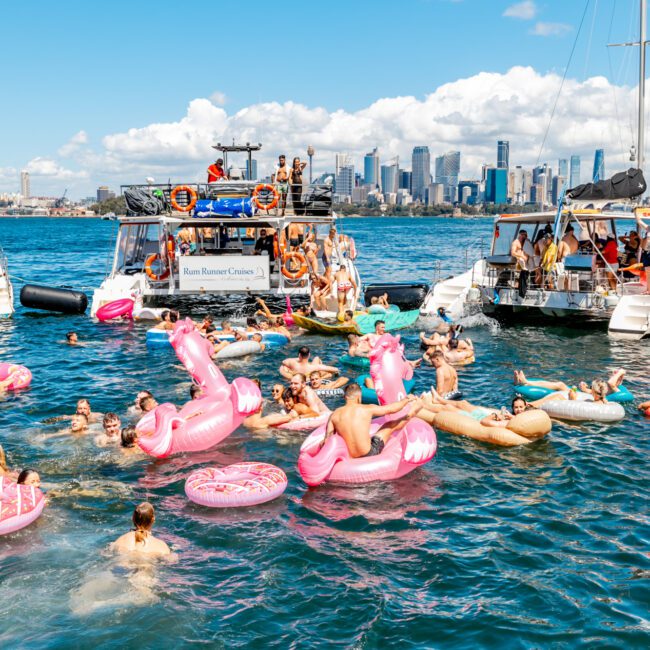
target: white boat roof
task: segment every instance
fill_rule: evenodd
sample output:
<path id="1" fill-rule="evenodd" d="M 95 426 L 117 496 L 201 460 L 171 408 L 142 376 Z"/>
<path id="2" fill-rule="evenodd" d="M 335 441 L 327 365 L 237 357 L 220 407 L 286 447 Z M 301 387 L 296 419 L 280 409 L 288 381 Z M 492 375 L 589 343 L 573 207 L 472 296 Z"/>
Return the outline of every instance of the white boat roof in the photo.
<path id="1" fill-rule="evenodd" d="M 270 227 L 275 229 L 284 227 L 290 223 L 311 224 L 334 224 L 337 219 L 336 214 L 325 216 L 302 216 L 288 215 L 284 216 L 258 215 L 254 217 L 235 218 L 216 215 L 208 218 L 194 218 L 190 216 L 165 215 L 145 216 L 123 216 L 118 219 L 121 225 L 138 224 L 149 224 L 160 223 L 174 227 L 208 227 L 221 226 L 243 228 L 251 228 Z"/>
<path id="2" fill-rule="evenodd" d="M 598 221 L 621 220 L 635 220 L 639 217 L 644 218 L 650 217 L 650 209 L 644 208 L 640 208 L 634 211 L 589 209 L 578 208 L 576 209 L 566 209 L 562 211 L 562 218 L 574 218 L 580 220 Z M 496 219 L 496 223 L 506 223 L 510 222 L 523 223 L 554 223 L 557 216 L 557 211 L 540 212 L 513 214 L 501 214 Z"/>

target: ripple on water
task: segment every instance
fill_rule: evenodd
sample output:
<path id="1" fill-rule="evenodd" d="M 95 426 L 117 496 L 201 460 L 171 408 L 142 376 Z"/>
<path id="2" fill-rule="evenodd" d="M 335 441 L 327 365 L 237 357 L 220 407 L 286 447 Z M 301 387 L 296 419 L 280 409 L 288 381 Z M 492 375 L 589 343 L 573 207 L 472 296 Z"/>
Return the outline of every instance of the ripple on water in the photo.
<path id="1" fill-rule="evenodd" d="M 436 460 L 398 481 L 351 489 L 339 486 L 305 489 L 294 466 L 303 434 L 237 431 L 214 450 L 159 461 L 95 446 L 92 439 L 45 438 L 62 426 L 45 420 L 73 410 L 77 398 L 89 397 L 94 411 L 125 413 L 138 389 L 149 388 L 159 401 L 185 402 L 190 382 L 171 351 L 148 351 L 143 343 L 146 325 L 99 325 L 84 317 L 31 314 L 19 308 L 14 320 L 0 323 L 0 360 L 14 359 L 34 370 L 34 385 L 27 391 L 0 399 L 0 439 L 14 467 L 37 466 L 52 501 L 36 525 L 0 540 L 0 610 L 11 628 L 0 625 L 0 644 L 56 648 L 81 647 L 153 646 L 195 641 L 222 648 L 249 647 L 261 640 L 270 647 L 546 647 L 643 646 L 648 642 L 647 597 L 650 574 L 648 554 L 648 444 L 650 424 L 627 406 L 628 418 L 614 426 L 555 424 L 550 437 L 523 449 L 496 449 L 441 433 Z M 459 370 L 462 389 L 469 400 L 499 406 L 511 401 L 513 369 L 574 383 L 622 366 L 628 369 L 628 385 L 639 396 L 650 396 L 649 346 L 609 340 L 603 331 L 544 327 L 500 327 L 491 318 L 473 317 L 463 322 L 478 351 L 477 363 Z M 461 243 L 490 235 L 492 220 L 396 219 L 347 219 L 343 228 L 360 243 L 362 275 L 369 280 L 431 280 L 435 260 L 454 273 L 465 269 Z M 115 223 L 69 220 L 0 220 L 0 234 L 13 274 L 36 282 L 91 287 L 100 283 Z M 281 499 L 255 508 L 210 511 L 187 502 L 183 490 L 185 477 L 196 467 L 231 464 L 247 458 L 274 463 L 286 470 L 290 484 Z M 108 544 L 128 528 L 133 505 L 147 498 L 157 507 L 157 532 L 176 549 L 177 561 L 152 567 L 126 566 L 103 553 Z M 284 350 L 224 365 L 226 377 L 258 376 L 266 387 L 275 380 L 280 359 L 306 343 L 333 364 L 344 351 L 343 340 L 301 335 Z M 410 359 L 418 355 L 418 332 L 433 325 L 424 319 L 401 335 Z M 416 373 L 416 390 L 427 390 L 435 376 L 423 368 Z M 60 342 L 74 328 L 88 347 L 70 348 Z"/>

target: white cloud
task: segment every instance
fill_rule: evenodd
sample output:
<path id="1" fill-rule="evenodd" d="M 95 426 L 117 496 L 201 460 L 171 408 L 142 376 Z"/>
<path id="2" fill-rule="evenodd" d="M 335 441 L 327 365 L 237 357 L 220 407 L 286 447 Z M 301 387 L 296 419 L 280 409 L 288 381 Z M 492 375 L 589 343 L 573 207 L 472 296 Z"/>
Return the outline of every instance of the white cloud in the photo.
<path id="1" fill-rule="evenodd" d="M 190 101 L 186 113 L 173 122 L 151 124 L 104 136 L 101 148 L 80 145 L 64 164 L 47 157 L 33 159 L 27 166 L 35 176 L 40 174 L 42 186 L 58 183 L 61 190 L 76 183 L 86 194 L 105 183 L 117 189 L 120 184 L 138 182 L 151 175 L 159 182 L 204 181 L 206 167 L 214 158 L 213 144 L 232 141 L 264 144 L 257 156 L 260 175 L 269 174 L 279 153 L 306 158 L 307 145 L 315 147 L 314 174 L 333 170 L 335 152 L 350 152 L 358 170 L 362 169 L 363 155 L 377 145 L 383 162 L 398 154 L 401 166 L 409 168 L 413 146 L 428 144 L 432 158 L 450 150 L 461 150 L 462 177 L 477 177 L 482 163 L 495 163 L 497 139 L 510 140 L 510 164 L 529 167 L 535 164 L 561 80 L 555 73 L 540 74 L 532 68 L 519 66 L 502 73 L 484 72 L 440 86 L 424 97 L 405 96 L 382 98 L 357 111 L 335 110 L 308 106 L 291 101 L 255 103 L 230 114 L 203 97 Z M 605 147 L 607 170 L 624 167 L 630 142 L 626 114 L 620 118 L 626 124 L 620 141 L 614 92 L 620 107 L 635 105 L 634 89 L 613 86 L 602 76 L 581 81 L 566 79 L 540 162 L 577 154 L 590 159 L 595 148 Z M 242 156 L 232 160 L 243 164 Z"/>
<path id="2" fill-rule="evenodd" d="M 216 106 L 224 106 L 227 102 L 227 97 L 224 93 L 219 91 L 216 91 L 211 94 L 209 98 L 212 103 Z"/>
<path id="3" fill-rule="evenodd" d="M 88 134 L 83 130 L 81 130 L 73 135 L 68 142 L 58 149 L 58 154 L 63 157 L 68 157 L 75 153 L 79 148 L 88 143 Z"/>
<path id="4" fill-rule="evenodd" d="M 524 1 L 516 3 L 510 6 L 503 12 L 503 16 L 525 20 L 531 20 L 536 16 L 537 12 L 536 4 L 531 0 L 524 0 Z"/>
<path id="5" fill-rule="evenodd" d="M 67 180 L 88 178 L 88 171 L 74 171 L 63 167 L 53 159 L 42 157 L 36 157 L 28 162 L 25 168 L 32 176 L 37 176 L 52 177 L 58 180 Z"/>
<path id="6" fill-rule="evenodd" d="M 549 36 L 562 36 L 572 31 L 572 26 L 562 23 L 554 23 L 538 22 L 530 32 L 533 35 L 546 37 Z"/>

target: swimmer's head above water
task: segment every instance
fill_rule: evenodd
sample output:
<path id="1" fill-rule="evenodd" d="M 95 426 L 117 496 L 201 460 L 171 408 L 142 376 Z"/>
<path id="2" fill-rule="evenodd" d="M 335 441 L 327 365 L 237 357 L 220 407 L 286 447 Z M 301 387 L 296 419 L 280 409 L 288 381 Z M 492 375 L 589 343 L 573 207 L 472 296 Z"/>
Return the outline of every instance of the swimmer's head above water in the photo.
<path id="1" fill-rule="evenodd" d="M 32 486 L 36 488 L 40 488 L 40 477 L 37 471 L 30 468 L 26 468 L 21 471 L 17 479 L 17 484 L 27 485 Z"/>

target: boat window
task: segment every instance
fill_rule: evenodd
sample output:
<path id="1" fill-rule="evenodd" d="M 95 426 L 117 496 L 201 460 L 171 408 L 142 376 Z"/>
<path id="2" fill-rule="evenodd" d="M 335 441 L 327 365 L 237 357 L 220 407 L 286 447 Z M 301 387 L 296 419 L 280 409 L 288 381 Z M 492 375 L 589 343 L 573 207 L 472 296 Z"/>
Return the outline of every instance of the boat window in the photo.
<path id="1" fill-rule="evenodd" d="M 160 236 L 160 224 L 132 224 L 120 227 L 120 238 L 118 244 L 118 256 L 116 264 L 116 270 L 126 272 L 130 270 L 137 271 L 141 271 L 148 256 L 159 252 L 160 248 L 159 238 Z"/>
<path id="2" fill-rule="evenodd" d="M 493 246 L 492 255 L 509 255 L 511 245 L 516 236 L 521 224 L 517 222 L 498 222 L 495 227 L 495 236 Z"/>

